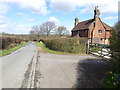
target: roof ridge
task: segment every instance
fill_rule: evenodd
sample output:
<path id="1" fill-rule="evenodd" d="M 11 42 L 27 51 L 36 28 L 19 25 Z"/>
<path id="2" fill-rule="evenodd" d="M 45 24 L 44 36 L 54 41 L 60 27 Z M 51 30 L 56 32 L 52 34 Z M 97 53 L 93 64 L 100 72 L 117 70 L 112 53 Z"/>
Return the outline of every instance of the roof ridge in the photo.
<path id="1" fill-rule="evenodd" d="M 77 23 L 79 23 L 91 20 L 92 20 L 94 19 L 90 19 L 86 20 L 83 21 Z"/>

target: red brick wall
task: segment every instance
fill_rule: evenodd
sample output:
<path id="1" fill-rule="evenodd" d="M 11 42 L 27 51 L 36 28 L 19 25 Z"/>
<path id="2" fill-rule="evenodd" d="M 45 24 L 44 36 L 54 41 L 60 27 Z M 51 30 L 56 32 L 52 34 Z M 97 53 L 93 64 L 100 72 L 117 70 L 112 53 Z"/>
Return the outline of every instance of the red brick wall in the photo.
<path id="1" fill-rule="evenodd" d="M 110 31 L 106 31 L 106 38 L 110 38 L 111 36 Z"/>
<path id="2" fill-rule="evenodd" d="M 83 30 L 79 30 L 79 37 L 88 37 L 88 29 L 87 31 Z M 72 31 L 72 37 L 76 36 L 78 33 L 78 31 Z"/>
<path id="3" fill-rule="evenodd" d="M 93 38 L 105 38 L 105 29 L 99 18 L 96 18 L 95 22 L 96 26 L 93 32 Z M 102 33 L 100 34 L 99 35 L 98 30 L 102 30 Z"/>

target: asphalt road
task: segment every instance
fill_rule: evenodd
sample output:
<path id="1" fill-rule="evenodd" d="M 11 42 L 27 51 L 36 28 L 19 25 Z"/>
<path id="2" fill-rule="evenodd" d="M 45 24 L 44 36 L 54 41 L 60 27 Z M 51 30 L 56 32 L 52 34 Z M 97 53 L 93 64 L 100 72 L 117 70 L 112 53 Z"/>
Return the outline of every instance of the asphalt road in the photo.
<path id="1" fill-rule="evenodd" d="M 91 55 L 87 55 L 83 54 L 79 55 L 62 55 L 46 53 L 42 52 L 41 48 L 39 46 L 39 48 L 35 46 L 35 43 L 31 43 L 27 45 L 18 50 L 11 54 L 3 57 L 1 58 L 2 60 L 2 87 L 5 88 L 70 88 L 74 87 L 87 88 L 93 87 L 91 88 L 99 87 L 102 80 L 105 75 L 105 72 L 102 72 L 107 68 L 108 64 L 103 60 L 99 60 L 98 58 Z"/>
<path id="2" fill-rule="evenodd" d="M 2 60 L 2 88 L 20 88 L 21 86 L 21 84 L 24 78 L 24 75 L 32 58 L 34 54 L 35 48 L 36 48 L 35 43 L 31 43 L 29 44 L 28 44 L 20 49 L 8 55 L 1 58 Z"/>

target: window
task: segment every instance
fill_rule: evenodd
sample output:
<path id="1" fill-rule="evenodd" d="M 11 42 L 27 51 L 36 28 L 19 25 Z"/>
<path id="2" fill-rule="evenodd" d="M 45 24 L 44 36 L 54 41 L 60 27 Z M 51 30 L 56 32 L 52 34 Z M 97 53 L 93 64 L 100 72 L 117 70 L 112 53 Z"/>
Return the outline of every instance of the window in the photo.
<path id="1" fill-rule="evenodd" d="M 80 31 L 78 31 L 78 34 L 80 34 Z"/>
<path id="2" fill-rule="evenodd" d="M 108 32 L 111 30 L 106 30 Z"/>
<path id="3" fill-rule="evenodd" d="M 101 34 L 102 34 L 102 30 L 98 30 L 98 33 Z"/>
<path id="4" fill-rule="evenodd" d="M 88 30 L 84 30 L 84 32 L 88 32 Z"/>

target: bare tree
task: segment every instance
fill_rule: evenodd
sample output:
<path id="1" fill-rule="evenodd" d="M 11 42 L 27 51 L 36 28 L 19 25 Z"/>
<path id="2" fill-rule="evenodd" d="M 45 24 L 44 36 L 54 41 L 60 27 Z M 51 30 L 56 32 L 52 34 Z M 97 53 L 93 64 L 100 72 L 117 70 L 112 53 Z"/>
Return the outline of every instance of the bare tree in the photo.
<path id="1" fill-rule="evenodd" d="M 47 36 L 53 31 L 56 29 L 56 25 L 52 22 L 46 22 L 44 23 L 40 26 L 41 30 L 47 34 Z"/>
<path id="2" fill-rule="evenodd" d="M 57 29 L 56 34 L 63 35 L 69 34 L 69 32 L 66 27 L 62 26 L 59 26 Z"/>
<path id="3" fill-rule="evenodd" d="M 38 34 L 39 33 L 39 29 L 38 25 L 34 26 L 33 26 L 30 31 L 30 34 Z"/>
<path id="4" fill-rule="evenodd" d="M 43 30 L 41 29 L 39 25 L 35 25 L 37 26 L 33 26 L 29 33 L 32 35 L 38 35 L 38 37 L 42 34 L 44 34 Z"/>

